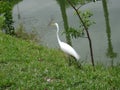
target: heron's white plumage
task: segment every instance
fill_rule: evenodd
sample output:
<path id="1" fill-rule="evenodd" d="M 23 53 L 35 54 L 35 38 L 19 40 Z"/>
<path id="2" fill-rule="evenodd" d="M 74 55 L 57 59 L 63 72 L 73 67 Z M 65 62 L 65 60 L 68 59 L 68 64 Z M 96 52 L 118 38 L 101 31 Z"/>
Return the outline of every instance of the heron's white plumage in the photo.
<path id="1" fill-rule="evenodd" d="M 60 46 L 61 50 L 68 54 L 69 54 L 73 56 L 78 60 L 80 59 L 80 57 L 77 53 L 69 44 L 62 42 L 61 41 Z"/>
<path id="2" fill-rule="evenodd" d="M 57 36 L 57 39 L 60 47 L 62 51 L 68 54 L 73 56 L 74 57 L 78 60 L 80 59 L 80 57 L 76 51 L 68 44 L 64 42 L 62 42 L 59 38 L 59 34 L 58 36 L 59 31 L 59 27 L 57 23 L 54 23 L 54 24 L 57 28 L 57 34 L 56 32 Z"/>

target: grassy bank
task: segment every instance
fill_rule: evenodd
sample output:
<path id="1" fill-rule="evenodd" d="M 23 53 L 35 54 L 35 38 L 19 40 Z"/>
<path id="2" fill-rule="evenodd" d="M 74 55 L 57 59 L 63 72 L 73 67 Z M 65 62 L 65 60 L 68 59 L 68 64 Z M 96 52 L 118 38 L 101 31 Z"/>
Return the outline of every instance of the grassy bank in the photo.
<path id="1" fill-rule="evenodd" d="M 117 66 L 112 68 L 110 67 L 106 68 L 102 66 L 96 66 L 96 71 L 93 71 L 91 65 L 84 65 L 82 69 L 78 69 L 73 65 L 68 67 L 68 63 L 63 53 L 58 50 L 50 49 L 43 47 L 28 41 L 20 40 L 22 39 L 17 39 L 7 35 L 0 33 L 0 90 L 119 90 L 120 88 L 120 66 Z"/>

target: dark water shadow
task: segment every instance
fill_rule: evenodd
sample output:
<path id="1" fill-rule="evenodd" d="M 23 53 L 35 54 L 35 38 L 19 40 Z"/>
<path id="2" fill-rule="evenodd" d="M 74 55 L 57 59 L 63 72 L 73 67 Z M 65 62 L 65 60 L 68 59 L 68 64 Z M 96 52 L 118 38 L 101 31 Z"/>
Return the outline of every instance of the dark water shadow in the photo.
<path id="1" fill-rule="evenodd" d="M 107 2 L 106 0 L 102 0 L 103 8 L 105 20 L 106 26 L 106 32 L 108 44 L 108 47 L 106 52 L 106 56 L 111 59 L 111 66 L 115 65 L 114 64 L 114 59 L 117 57 L 117 53 L 114 51 L 111 39 L 111 30 L 109 17 L 109 13 L 108 9 Z"/>

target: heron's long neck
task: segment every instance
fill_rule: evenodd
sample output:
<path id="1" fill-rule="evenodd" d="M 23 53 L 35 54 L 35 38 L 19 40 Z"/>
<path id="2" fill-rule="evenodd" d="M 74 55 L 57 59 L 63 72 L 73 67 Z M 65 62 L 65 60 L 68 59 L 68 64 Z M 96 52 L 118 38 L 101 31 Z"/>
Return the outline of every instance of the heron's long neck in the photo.
<path id="1" fill-rule="evenodd" d="M 59 28 L 58 24 L 56 24 L 57 30 L 56 35 L 57 33 L 57 38 L 59 45 L 61 41 L 59 37 Z"/>

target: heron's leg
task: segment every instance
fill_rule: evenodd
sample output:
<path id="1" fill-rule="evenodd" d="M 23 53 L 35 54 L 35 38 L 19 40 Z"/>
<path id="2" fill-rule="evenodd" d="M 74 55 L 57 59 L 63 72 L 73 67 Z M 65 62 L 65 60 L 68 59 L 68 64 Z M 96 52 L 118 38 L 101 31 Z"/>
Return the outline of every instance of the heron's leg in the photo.
<path id="1" fill-rule="evenodd" d="M 81 63 L 74 58 L 73 56 L 67 55 L 68 59 L 68 64 L 69 66 L 73 65 L 78 68 L 81 68 Z"/>
<path id="2" fill-rule="evenodd" d="M 81 70 L 82 66 L 80 61 L 76 61 L 77 68 L 80 68 Z"/>
<path id="3" fill-rule="evenodd" d="M 71 64 L 75 65 L 76 63 L 76 59 L 72 56 L 69 55 L 68 62 L 69 66 L 73 65 Z"/>
<path id="4" fill-rule="evenodd" d="M 72 64 L 77 68 L 81 68 L 82 66 L 81 67 L 81 62 L 76 60 L 73 56 L 70 56 L 69 63 L 71 66 Z"/>
<path id="5" fill-rule="evenodd" d="M 73 62 L 73 57 L 69 55 L 68 58 L 68 65 L 71 66 Z"/>

